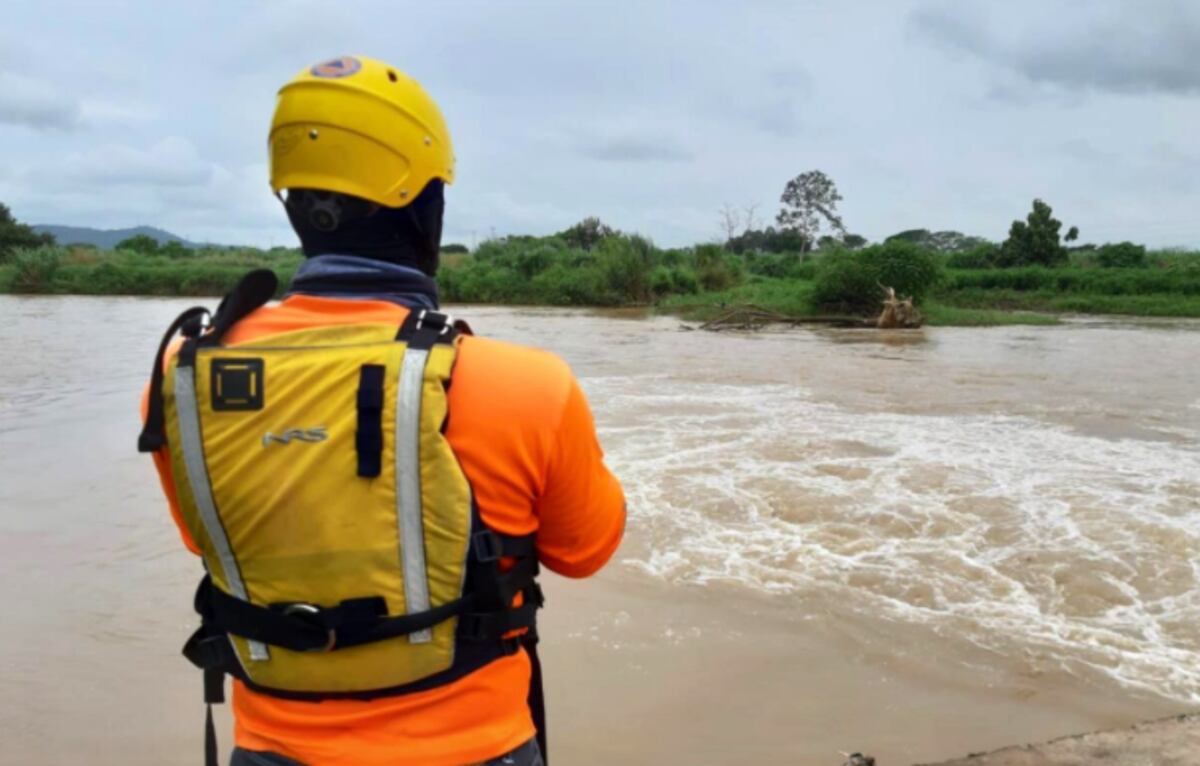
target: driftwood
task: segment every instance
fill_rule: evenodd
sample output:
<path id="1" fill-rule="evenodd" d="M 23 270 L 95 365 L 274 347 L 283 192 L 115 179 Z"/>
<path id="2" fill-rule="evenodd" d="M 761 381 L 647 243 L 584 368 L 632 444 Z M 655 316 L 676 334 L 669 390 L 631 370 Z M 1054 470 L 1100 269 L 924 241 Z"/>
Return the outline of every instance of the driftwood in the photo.
<path id="1" fill-rule="evenodd" d="M 913 304 L 912 298 L 898 298 L 894 289 L 880 284 L 885 294 L 881 313 L 877 317 L 869 318 L 841 315 L 791 316 L 750 304 L 730 307 L 716 317 L 700 325 L 699 329 L 713 331 L 759 329 L 768 324 L 805 325 L 822 325 L 840 327 L 874 327 L 882 329 L 916 328 L 922 325 L 923 317 Z"/>
<path id="2" fill-rule="evenodd" d="M 758 329 L 767 324 L 788 324 L 793 325 L 816 324 L 845 327 L 863 327 L 872 326 L 869 321 L 859 317 L 847 316 L 817 316 L 795 317 L 768 310 L 751 304 L 731 307 L 720 315 L 702 324 L 699 329 L 713 331 Z"/>

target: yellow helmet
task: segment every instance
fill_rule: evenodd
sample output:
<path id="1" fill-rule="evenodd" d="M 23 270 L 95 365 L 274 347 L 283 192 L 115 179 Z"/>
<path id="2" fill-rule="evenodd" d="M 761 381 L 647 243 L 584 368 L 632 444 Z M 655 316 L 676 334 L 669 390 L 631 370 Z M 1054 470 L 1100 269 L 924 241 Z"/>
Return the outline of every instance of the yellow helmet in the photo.
<path id="1" fill-rule="evenodd" d="M 439 108 L 415 80 L 383 62 L 360 56 L 343 56 L 303 70 L 280 90 L 269 137 L 270 180 L 273 191 L 300 188 L 334 191 L 360 197 L 390 208 L 404 207 L 414 200 L 434 177 L 451 184 L 454 176 L 454 157 L 450 136 Z"/>

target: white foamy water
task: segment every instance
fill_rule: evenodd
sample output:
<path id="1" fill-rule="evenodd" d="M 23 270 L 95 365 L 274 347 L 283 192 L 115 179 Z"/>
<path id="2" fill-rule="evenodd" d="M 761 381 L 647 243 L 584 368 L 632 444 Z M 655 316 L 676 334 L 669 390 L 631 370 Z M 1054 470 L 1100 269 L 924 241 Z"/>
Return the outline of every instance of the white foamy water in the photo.
<path id="1" fill-rule="evenodd" d="M 589 380 L 591 394 L 634 424 L 606 429 L 611 462 L 628 487 L 632 512 L 651 537 L 644 555 L 626 558 L 627 563 L 660 578 L 699 583 L 726 579 L 771 592 L 815 597 L 838 608 L 952 629 L 959 636 L 993 649 L 1048 652 L 1065 666 L 1083 662 L 1124 682 L 1183 700 L 1200 701 L 1200 566 L 1200 448 L 1091 436 L 1024 417 L 907 415 L 853 412 L 821 401 L 796 386 L 679 384 L 659 394 L 629 394 L 627 379 Z"/>

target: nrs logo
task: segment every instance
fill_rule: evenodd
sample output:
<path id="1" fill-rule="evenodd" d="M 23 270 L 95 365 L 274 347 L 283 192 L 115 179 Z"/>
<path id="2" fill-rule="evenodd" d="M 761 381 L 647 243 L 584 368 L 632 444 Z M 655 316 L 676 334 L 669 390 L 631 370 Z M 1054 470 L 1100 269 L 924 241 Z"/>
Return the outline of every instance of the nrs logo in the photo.
<path id="1" fill-rule="evenodd" d="M 262 438 L 263 447 L 267 447 L 272 443 L 289 444 L 293 441 L 313 443 L 324 441 L 328 438 L 328 433 L 324 426 L 305 429 L 289 429 L 279 434 L 268 432 Z"/>

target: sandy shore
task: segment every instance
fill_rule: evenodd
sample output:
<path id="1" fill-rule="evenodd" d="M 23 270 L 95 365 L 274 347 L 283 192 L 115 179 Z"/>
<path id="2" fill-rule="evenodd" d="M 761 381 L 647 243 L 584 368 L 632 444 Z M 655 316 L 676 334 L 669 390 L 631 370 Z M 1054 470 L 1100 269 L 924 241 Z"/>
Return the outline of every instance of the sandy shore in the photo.
<path id="1" fill-rule="evenodd" d="M 937 649 L 926 647 L 922 655 L 849 636 L 819 620 L 780 611 L 778 600 L 748 598 L 722 588 L 671 588 L 617 567 L 588 582 L 568 582 L 550 577 L 543 643 L 547 678 L 552 751 L 560 765 L 577 766 L 608 764 L 842 764 L 842 753 L 858 751 L 874 754 L 881 766 L 936 760 L 1022 742 L 1046 740 L 1072 732 L 1131 725 L 1136 721 L 1181 712 L 1177 703 L 1116 694 L 1086 693 L 1070 677 L 1006 678 L 992 668 L 936 667 Z"/>
<path id="2" fill-rule="evenodd" d="M 987 753 L 981 753 L 928 766 L 1085 766 L 1089 764 L 1108 766 L 1187 766 L 1200 763 L 1200 715 L 1174 717 L 1140 724 L 1130 728 L 1065 737 L 1041 744 L 1010 747 Z"/>

